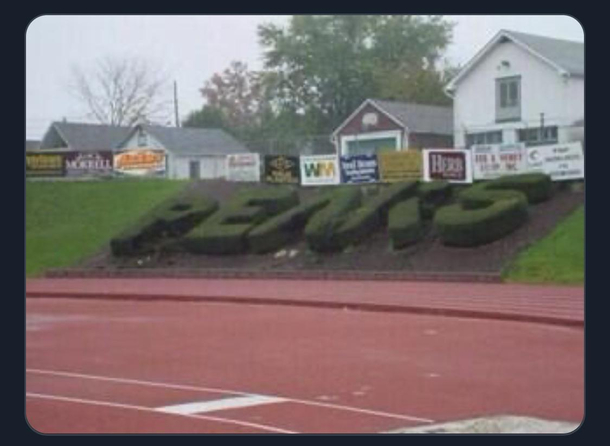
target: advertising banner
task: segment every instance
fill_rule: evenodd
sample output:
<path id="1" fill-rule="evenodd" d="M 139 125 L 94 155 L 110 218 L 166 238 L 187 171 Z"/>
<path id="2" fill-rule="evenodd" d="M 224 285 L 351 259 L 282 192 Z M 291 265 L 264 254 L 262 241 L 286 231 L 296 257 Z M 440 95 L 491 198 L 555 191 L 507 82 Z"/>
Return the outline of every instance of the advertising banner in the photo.
<path id="1" fill-rule="evenodd" d="M 52 152 L 54 153 L 26 153 L 26 176 L 40 177 L 53 176 L 65 176 L 65 153 Z"/>
<path id="2" fill-rule="evenodd" d="M 260 159 L 258 153 L 245 153 L 243 154 L 235 154 L 227 155 L 226 160 L 226 177 L 228 181 L 260 182 Z"/>
<path id="3" fill-rule="evenodd" d="M 338 163 L 338 159 L 336 155 L 313 155 L 309 156 L 300 156 L 301 184 L 305 186 L 335 185 L 340 183 L 340 173 Z"/>
<path id="4" fill-rule="evenodd" d="M 380 179 L 383 182 L 393 182 L 415 180 L 421 180 L 423 176 L 423 172 L 422 153 L 417 150 L 408 150 L 406 151 L 382 152 L 377 154 L 378 160 Z"/>
<path id="5" fill-rule="evenodd" d="M 571 180 L 584 178 L 584 156 L 582 146 L 580 142 L 575 142 L 571 143 L 559 144 L 533 147 L 527 148 L 527 162 L 529 171 L 540 171 L 550 175 L 553 181 Z"/>
<path id="6" fill-rule="evenodd" d="M 466 150 L 450 149 L 424 149 L 423 153 L 424 169 L 424 181 L 428 182 L 437 180 L 446 181 L 453 183 L 472 183 L 473 179 L 470 153 Z"/>
<path id="7" fill-rule="evenodd" d="M 368 183 L 377 182 L 379 179 L 379 171 L 378 167 L 377 156 L 373 154 L 374 155 L 364 155 L 344 156 L 340 157 L 341 177 L 341 182 L 350 184 L 363 183 Z"/>
<path id="8" fill-rule="evenodd" d="M 271 183 L 298 184 L 300 183 L 300 173 L 299 156 L 286 156 L 266 155 L 264 158 L 264 181 Z"/>
<path id="9" fill-rule="evenodd" d="M 115 153 L 113 161 L 115 172 L 122 174 L 142 176 L 160 174 L 164 172 L 166 167 L 166 156 L 164 150 L 148 149 L 134 149 L 132 150 L 127 150 Z"/>
<path id="10" fill-rule="evenodd" d="M 494 179 L 506 175 L 513 175 L 528 172 L 525 144 L 521 143 L 514 144 L 505 144 L 473 145 L 470 150 L 472 154 L 473 176 L 474 180 L 485 180 Z"/>
<path id="11" fill-rule="evenodd" d="M 70 177 L 87 176 L 98 176 L 111 175 L 113 168 L 113 155 L 112 151 L 98 151 L 96 152 L 72 152 L 66 153 L 65 160 L 65 166 L 66 176 Z"/>

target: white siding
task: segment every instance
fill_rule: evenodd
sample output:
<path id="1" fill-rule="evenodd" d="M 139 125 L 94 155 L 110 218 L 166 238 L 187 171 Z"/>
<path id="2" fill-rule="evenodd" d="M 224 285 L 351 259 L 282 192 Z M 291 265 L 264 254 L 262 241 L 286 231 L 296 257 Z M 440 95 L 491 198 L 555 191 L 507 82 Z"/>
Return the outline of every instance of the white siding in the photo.
<path id="1" fill-rule="evenodd" d="M 557 70 L 512 42 L 507 42 L 498 45 L 493 49 L 458 83 L 454 96 L 454 137 L 456 148 L 465 146 L 465 132 L 479 132 L 503 129 L 504 142 L 513 142 L 515 137 L 515 129 L 540 125 L 540 114 L 544 113 L 545 125 L 568 125 L 575 121 L 584 117 L 584 80 L 580 78 L 563 78 Z M 496 78 L 521 75 L 521 121 L 501 124 L 495 123 L 496 99 Z M 510 68 L 501 68 L 501 61 L 509 61 Z"/>
<path id="2" fill-rule="evenodd" d="M 200 161 L 200 178 L 205 179 L 224 178 L 226 174 L 225 156 L 208 156 L 186 155 L 173 155 L 171 158 L 170 163 L 173 167 L 170 171 L 170 178 L 179 179 L 190 179 L 190 161 Z"/>
<path id="3" fill-rule="evenodd" d="M 200 178 L 205 179 L 224 178 L 226 175 L 225 156 L 220 155 L 212 156 L 206 156 L 182 154 L 176 154 L 167 150 L 160 142 L 151 135 L 147 134 L 146 148 L 166 150 L 167 160 L 167 169 L 166 176 L 171 179 L 190 179 L 190 160 L 200 161 Z M 121 149 L 131 149 L 140 148 L 138 144 L 138 132 L 135 132 L 126 142 L 121 145 Z"/>

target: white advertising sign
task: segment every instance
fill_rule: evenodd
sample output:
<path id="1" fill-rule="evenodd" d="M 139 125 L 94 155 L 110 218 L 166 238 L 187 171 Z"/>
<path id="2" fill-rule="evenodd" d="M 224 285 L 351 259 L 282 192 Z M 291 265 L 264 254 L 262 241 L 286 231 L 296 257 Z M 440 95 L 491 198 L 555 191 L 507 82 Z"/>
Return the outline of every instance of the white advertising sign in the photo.
<path id="1" fill-rule="evenodd" d="M 260 159 L 258 153 L 245 153 L 243 154 L 235 154 L 227 155 L 226 160 L 226 176 L 227 180 L 231 181 L 260 182 Z"/>
<path id="2" fill-rule="evenodd" d="M 582 146 L 580 142 L 574 142 L 570 143 L 531 147 L 527 149 L 527 160 L 529 171 L 540 171 L 549 175 L 553 181 L 571 180 L 584 178 L 584 158 Z"/>
<path id="3" fill-rule="evenodd" d="M 336 155 L 313 155 L 311 156 L 300 156 L 301 183 L 305 186 L 336 185 L 340 183 L 340 173 L 338 159 Z"/>
<path id="4" fill-rule="evenodd" d="M 475 145 L 471 146 L 473 173 L 474 180 L 485 180 L 494 179 L 506 175 L 513 175 L 528 172 L 528 167 L 526 157 L 526 149 L 524 143 L 516 143 L 514 144 L 503 144 Z"/>

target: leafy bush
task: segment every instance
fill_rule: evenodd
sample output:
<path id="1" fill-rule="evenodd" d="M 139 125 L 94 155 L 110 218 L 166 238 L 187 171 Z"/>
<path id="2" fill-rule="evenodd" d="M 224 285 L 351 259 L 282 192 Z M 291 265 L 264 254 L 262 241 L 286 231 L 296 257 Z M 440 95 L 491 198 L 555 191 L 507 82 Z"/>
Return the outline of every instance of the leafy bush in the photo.
<path id="1" fill-rule="evenodd" d="M 349 245 L 355 244 L 359 242 L 364 238 L 387 224 L 389 209 L 398 202 L 414 194 L 417 186 L 417 182 L 402 182 L 393 184 L 389 186 L 382 186 L 377 194 L 366 200 L 362 206 L 347 215 L 344 222 L 339 226 L 334 235 L 334 244 L 337 249 L 343 249 Z"/>
<path id="2" fill-rule="evenodd" d="M 420 183 L 417 191 L 417 195 L 420 199 L 420 209 L 422 218 L 429 219 L 433 216 L 437 208 L 451 198 L 452 192 L 452 185 L 446 181 L 434 181 L 426 183 Z"/>
<path id="3" fill-rule="evenodd" d="M 275 250 L 298 237 L 311 216 L 325 206 L 331 201 L 331 194 L 327 193 L 316 197 L 268 220 L 254 228 L 248 235 L 247 240 L 249 251 L 255 253 L 263 253 Z"/>
<path id="4" fill-rule="evenodd" d="M 552 181 L 550 176 L 542 173 L 526 173 L 528 174 L 513 175 L 501 177 L 482 184 L 487 184 L 487 189 L 492 190 L 515 190 L 523 192 L 527 197 L 528 202 L 531 204 L 539 203 L 548 200 L 552 194 Z"/>
<path id="5" fill-rule="evenodd" d="M 415 197 L 399 203 L 390 209 L 388 225 L 388 229 L 392 246 L 395 249 L 400 249 L 416 242 L 423 236 L 423 227 L 422 218 L 420 210 L 420 198 Z"/>
<path id="6" fill-rule="evenodd" d="M 337 243 L 335 235 L 336 231 L 345 220 L 348 213 L 360 205 L 362 198 L 362 193 L 360 188 L 347 186 L 345 187 L 339 187 L 332 193 L 331 200 L 324 208 L 313 215 L 305 227 L 305 238 L 310 249 L 321 252 L 332 251 L 342 249 Z"/>
<path id="7" fill-rule="evenodd" d="M 181 245 L 188 251 L 196 253 L 219 254 L 233 254 L 242 253 L 247 250 L 247 235 L 254 227 L 267 219 L 284 211 L 298 205 L 298 195 L 292 187 L 275 187 L 262 189 L 243 189 L 233 197 L 216 213 L 202 224 L 196 227 L 185 236 Z"/>
<path id="8" fill-rule="evenodd" d="M 476 246 L 491 242 L 500 238 L 515 230 L 524 223 L 527 218 L 527 197 L 520 191 L 499 191 L 474 190 L 460 195 L 461 203 L 443 207 L 437 210 L 434 219 L 434 225 L 443 244 L 454 246 Z"/>
<path id="9" fill-rule="evenodd" d="M 124 256 L 140 254 L 152 250 L 151 244 L 163 237 L 177 237 L 187 232 L 208 217 L 218 209 L 218 202 L 190 191 L 190 193 L 170 198 L 157 206 L 143 216 L 134 224 L 110 241 L 111 253 L 116 256 Z"/>

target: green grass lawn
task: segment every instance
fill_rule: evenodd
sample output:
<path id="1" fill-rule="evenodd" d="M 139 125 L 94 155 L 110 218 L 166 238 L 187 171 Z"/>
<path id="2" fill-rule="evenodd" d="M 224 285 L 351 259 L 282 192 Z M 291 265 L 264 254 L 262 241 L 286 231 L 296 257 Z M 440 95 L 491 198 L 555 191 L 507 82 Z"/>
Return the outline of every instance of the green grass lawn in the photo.
<path id="1" fill-rule="evenodd" d="M 584 207 L 582 206 L 555 227 L 553 232 L 530 247 L 519 255 L 515 261 L 504 273 L 505 280 L 512 282 L 528 282 L 574 284 L 584 284 Z"/>
<path id="2" fill-rule="evenodd" d="M 162 200 L 176 193 L 185 186 L 185 182 L 168 180 L 121 180 L 117 181 L 45 182 L 26 181 L 26 277 L 38 276 L 47 268 L 69 266 L 100 249 L 116 234 L 144 212 Z"/>

